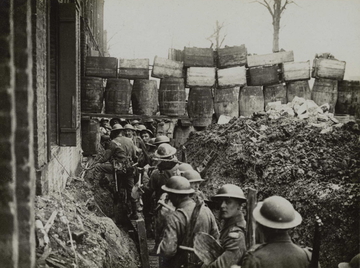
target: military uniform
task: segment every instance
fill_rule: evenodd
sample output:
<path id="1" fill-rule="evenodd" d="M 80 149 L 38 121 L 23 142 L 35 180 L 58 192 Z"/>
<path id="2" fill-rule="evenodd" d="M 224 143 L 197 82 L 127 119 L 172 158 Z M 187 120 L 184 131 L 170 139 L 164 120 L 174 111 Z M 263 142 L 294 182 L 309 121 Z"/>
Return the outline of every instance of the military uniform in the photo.
<path id="1" fill-rule="evenodd" d="M 247 252 L 242 263 L 241 268 L 290 268 L 308 268 L 311 258 L 311 252 L 307 249 L 302 248 L 298 246 L 292 242 L 290 236 L 286 233 L 271 240 L 266 244 L 261 245 L 255 248 L 255 250 L 251 250 Z"/>
<path id="2" fill-rule="evenodd" d="M 186 227 L 190 222 L 191 216 L 196 204 L 192 199 L 188 198 L 188 199 L 179 204 L 175 212 L 168 215 L 163 237 L 158 249 L 158 253 L 166 258 L 166 263 L 169 264 L 162 267 L 181 267 L 187 259 L 183 257 L 182 252 L 179 248 L 185 238 L 186 232 Z M 204 232 L 209 234 L 216 239 L 219 237 L 219 233 L 215 218 L 210 209 L 203 205 L 202 206 L 192 233 Z M 194 255 L 189 258 L 193 262 L 187 267 L 194 267 L 200 260 L 192 253 Z M 191 247 L 194 245 L 186 245 Z"/>
<path id="3" fill-rule="evenodd" d="M 205 267 L 214 268 L 227 268 L 235 264 L 239 263 L 243 256 L 246 251 L 246 242 L 245 237 L 246 223 L 242 214 L 241 214 L 226 220 L 220 234 L 220 243 L 224 249 L 224 252 L 213 262 Z"/>

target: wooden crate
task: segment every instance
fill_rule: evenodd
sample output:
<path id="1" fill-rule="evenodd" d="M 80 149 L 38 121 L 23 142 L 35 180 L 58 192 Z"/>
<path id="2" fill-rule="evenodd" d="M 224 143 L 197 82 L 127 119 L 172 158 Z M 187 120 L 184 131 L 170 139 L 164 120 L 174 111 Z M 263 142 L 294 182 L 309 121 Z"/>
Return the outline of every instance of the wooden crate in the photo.
<path id="1" fill-rule="evenodd" d="M 218 69 L 217 74 L 218 72 L 218 86 L 221 88 L 226 87 L 241 86 L 246 84 L 246 70 L 244 66 L 240 67 L 235 67 L 223 69 Z"/>
<path id="2" fill-rule="evenodd" d="M 248 69 L 248 80 L 247 84 L 250 86 L 261 86 L 266 85 L 279 84 L 281 81 L 281 69 L 279 65 L 272 65 L 268 66 L 254 67 Z"/>
<path id="3" fill-rule="evenodd" d="M 182 61 L 183 63 L 183 50 L 173 49 L 175 48 L 169 48 L 168 53 L 168 59 L 176 61 Z"/>
<path id="4" fill-rule="evenodd" d="M 247 63 L 248 67 L 254 67 L 258 66 L 269 65 L 278 64 L 286 62 L 293 62 L 294 60 L 294 56 L 293 51 L 285 51 L 283 52 L 279 52 L 270 54 L 258 55 L 248 56 L 247 59 Z"/>
<path id="5" fill-rule="evenodd" d="M 187 69 L 187 77 L 186 81 L 187 87 L 212 87 L 215 83 L 215 72 L 216 72 L 215 68 L 205 67 L 191 67 Z"/>
<path id="6" fill-rule="evenodd" d="M 192 47 L 194 48 L 185 47 L 184 50 L 184 66 L 187 67 L 213 67 L 215 66 L 214 55 L 214 51 L 210 48 L 200 48 Z"/>
<path id="7" fill-rule="evenodd" d="M 118 62 L 117 58 L 109 57 L 94 57 L 88 56 L 87 58 L 86 56 L 85 72 L 86 76 L 98 77 L 107 78 L 116 78 L 117 74 Z"/>
<path id="8" fill-rule="evenodd" d="M 157 56 L 155 56 L 154 61 L 154 63 L 151 76 L 156 78 L 160 78 L 173 77 L 180 78 L 184 77 L 183 72 L 183 62 L 180 62 L 172 60 L 166 58 L 162 58 Z"/>
<path id="9" fill-rule="evenodd" d="M 312 77 L 315 78 L 323 78 L 339 80 L 343 80 L 345 72 L 346 62 L 333 59 L 316 58 L 313 62 Z"/>
<path id="10" fill-rule="evenodd" d="M 218 49 L 218 67 L 221 68 L 225 68 L 237 66 L 242 66 L 246 65 L 247 61 L 247 50 L 244 44 L 240 46 L 227 47 Z"/>
<path id="11" fill-rule="evenodd" d="M 148 79 L 149 77 L 149 59 L 119 59 L 119 69 L 118 76 L 119 78 L 130 79 Z"/>
<path id="12" fill-rule="evenodd" d="M 283 78 L 286 81 L 308 80 L 310 79 L 310 61 L 305 61 L 307 62 L 290 62 L 284 63 L 282 64 Z"/>

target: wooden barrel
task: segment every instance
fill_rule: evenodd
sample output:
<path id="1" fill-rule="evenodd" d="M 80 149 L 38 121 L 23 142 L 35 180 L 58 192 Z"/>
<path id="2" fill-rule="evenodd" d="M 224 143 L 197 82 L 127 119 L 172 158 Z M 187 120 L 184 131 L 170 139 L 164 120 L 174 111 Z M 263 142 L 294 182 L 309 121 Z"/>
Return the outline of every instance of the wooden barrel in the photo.
<path id="1" fill-rule="evenodd" d="M 360 81 L 352 81 L 344 80 L 338 82 L 338 96 L 335 108 L 335 112 L 338 114 L 346 114 L 355 115 L 356 108 L 360 105 Z"/>
<path id="2" fill-rule="evenodd" d="M 287 102 L 286 93 L 286 89 L 285 85 L 281 84 L 276 84 L 278 85 L 273 85 L 264 87 L 264 104 L 265 108 L 266 106 L 269 102 L 274 102 L 279 101 L 283 104 L 286 104 Z"/>
<path id="3" fill-rule="evenodd" d="M 300 97 L 307 99 L 311 99 L 311 93 L 309 84 L 308 80 L 302 80 L 300 81 L 296 81 L 288 82 L 286 83 L 287 91 L 286 90 L 287 97 L 287 101 L 290 102 L 294 99 L 295 96 Z"/>
<path id="4" fill-rule="evenodd" d="M 85 156 L 90 155 L 97 154 L 100 143 L 100 134 L 99 123 L 97 120 L 91 119 L 89 120 L 82 120 L 81 122 L 82 138 L 82 147 L 83 153 Z"/>
<path id="5" fill-rule="evenodd" d="M 150 116 L 156 114 L 158 106 L 158 94 L 157 83 L 155 80 L 139 79 L 135 79 L 134 82 L 131 96 L 133 113 L 140 115 L 146 115 Z"/>
<path id="6" fill-rule="evenodd" d="M 159 109 L 161 115 L 178 116 L 185 115 L 186 111 L 186 105 L 185 86 L 183 78 L 163 78 L 160 83 L 159 94 Z"/>
<path id="7" fill-rule="evenodd" d="M 316 104 L 320 106 L 326 103 L 328 103 L 330 107 L 329 111 L 333 113 L 335 109 L 335 105 L 337 101 L 338 87 L 338 82 L 337 80 L 321 78 L 316 78 L 313 87 L 311 94 L 311 98 Z"/>
<path id="8" fill-rule="evenodd" d="M 240 116 L 245 116 L 249 117 L 255 112 L 263 112 L 264 110 L 264 101 L 263 88 L 260 86 L 246 86 L 242 88 L 241 88 L 239 96 L 239 104 Z"/>
<path id="9" fill-rule="evenodd" d="M 92 77 L 82 77 L 81 92 L 81 111 L 83 112 L 94 113 L 101 113 L 103 105 L 104 90 L 103 85 L 103 80 L 102 78 Z"/>
<path id="10" fill-rule="evenodd" d="M 195 87 L 190 89 L 189 93 L 188 106 L 188 114 L 192 122 L 193 126 L 198 127 L 206 127 L 211 124 L 214 107 L 212 93 L 211 88 L 205 87 Z"/>
<path id="11" fill-rule="evenodd" d="M 129 108 L 131 99 L 131 95 L 132 87 L 128 79 L 118 79 L 107 79 L 105 94 L 105 112 L 111 114 L 129 114 Z"/>
<path id="12" fill-rule="evenodd" d="M 229 88 L 225 88 L 219 89 L 218 87 L 215 91 L 214 102 L 214 106 L 216 117 L 218 118 L 222 115 L 234 117 L 238 117 L 239 115 L 239 99 L 240 87 L 231 87 Z"/>

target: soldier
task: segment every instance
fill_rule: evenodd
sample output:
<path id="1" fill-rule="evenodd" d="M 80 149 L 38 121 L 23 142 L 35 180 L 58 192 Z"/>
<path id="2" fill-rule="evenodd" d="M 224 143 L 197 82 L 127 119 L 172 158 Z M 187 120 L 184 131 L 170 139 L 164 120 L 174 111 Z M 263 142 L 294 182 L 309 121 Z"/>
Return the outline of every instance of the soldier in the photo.
<path id="1" fill-rule="evenodd" d="M 131 211 L 132 213 L 130 217 L 135 219 L 138 218 L 137 209 L 138 211 L 138 205 L 136 200 L 131 197 L 131 192 L 134 185 L 133 164 L 137 161 L 135 149 L 136 149 L 132 141 L 126 137 L 120 136 L 123 129 L 120 124 L 115 124 L 111 132 L 112 132 L 114 138 L 111 140 L 105 153 L 98 161 L 94 168 L 94 175 L 95 179 L 101 179 L 102 173 L 114 174 L 114 167 L 118 172 L 118 185 L 124 185 L 127 195 L 131 202 Z"/>
<path id="2" fill-rule="evenodd" d="M 161 144 L 165 143 L 170 144 L 170 140 L 169 137 L 162 135 L 160 135 L 156 137 L 155 140 L 155 145 L 158 146 Z"/>
<path id="3" fill-rule="evenodd" d="M 102 118 L 100 121 L 100 135 L 101 139 L 100 142 L 102 146 L 106 149 L 107 147 L 107 145 L 110 140 L 111 127 L 110 127 L 109 123 L 109 119 L 105 118 Z"/>
<path id="4" fill-rule="evenodd" d="M 207 266 L 203 267 L 220 268 L 227 268 L 239 262 L 246 251 L 246 242 L 245 238 L 246 224 L 243 213 L 242 211 L 246 201 L 244 194 L 241 188 L 235 185 L 230 184 L 226 184 L 221 187 L 213 198 L 220 206 L 220 216 L 224 221 L 223 227 L 220 233 L 220 243 L 224 249 L 224 252 L 213 262 Z"/>
<path id="5" fill-rule="evenodd" d="M 126 137 L 131 139 L 136 147 L 137 147 L 137 155 L 139 159 L 139 166 L 142 167 L 150 163 L 150 161 L 145 144 L 144 143 L 141 138 L 136 135 L 135 134 L 136 129 L 130 124 L 126 124 L 124 127 Z"/>
<path id="6" fill-rule="evenodd" d="M 186 247 L 193 247 L 193 239 L 196 233 L 203 232 L 209 234 L 217 239 L 219 235 L 218 228 L 216 224 L 215 218 L 210 209 L 204 206 L 202 202 L 196 203 L 188 196 L 195 191 L 191 189 L 189 181 L 185 178 L 180 176 L 172 176 L 161 188 L 168 193 L 171 202 L 176 207 L 176 211 L 168 215 L 166 219 L 166 225 L 162 239 L 158 249 L 158 254 L 163 257 L 162 267 L 200 267 L 202 263 L 193 252 L 186 250 Z"/>
<path id="7" fill-rule="evenodd" d="M 256 247 L 248 252 L 245 256 L 241 266 L 243 268 L 259 268 L 263 267 L 272 268 L 308 268 L 311 258 L 311 253 L 306 249 L 300 247 L 293 243 L 288 233 L 288 230 L 297 226 L 302 223 L 302 216 L 295 210 L 290 202 L 284 198 L 279 196 L 273 196 L 266 199 L 262 202 L 259 202 L 253 212 L 253 216 L 258 224 L 260 231 L 264 234 L 266 243 Z"/>
<path id="8" fill-rule="evenodd" d="M 352 258 L 350 262 L 349 263 L 343 262 L 338 264 L 338 268 L 359 268 L 360 266 L 360 253 L 358 254 Z"/>
<path id="9" fill-rule="evenodd" d="M 179 165 L 179 162 L 175 155 L 177 149 L 168 144 L 161 144 L 155 152 L 153 156 L 160 160 L 157 167 L 151 174 L 149 184 L 149 190 L 154 197 L 155 203 L 157 207 L 155 211 L 155 246 L 151 253 L 154 254 L 161 239 L 161 235 L 164 228 L 164 218 L 165 214 L 161 210 L 161 206 L 157 206 L 159 200 L 164 201 L 162 202 L 167 203 L 167 199 L 166 195 L 163 195 L 164 192 L 161 187 L 166 184 L 167 180 L 172 176 L 173 176 Z"/>
<path id="10" fill-rule="evenodd" d="M 204 181 L 198 172 L 194 170 L 190 170 L 183 172 L 182 176 L 186 178 L 190 183 L 192 190 L 193 188 L 195 192 L 191 195 L 191 197 L 195 202 L 202 201 L 208 201 L 203 192 L 199 190 L 200 184 L 200 183 Z"/>

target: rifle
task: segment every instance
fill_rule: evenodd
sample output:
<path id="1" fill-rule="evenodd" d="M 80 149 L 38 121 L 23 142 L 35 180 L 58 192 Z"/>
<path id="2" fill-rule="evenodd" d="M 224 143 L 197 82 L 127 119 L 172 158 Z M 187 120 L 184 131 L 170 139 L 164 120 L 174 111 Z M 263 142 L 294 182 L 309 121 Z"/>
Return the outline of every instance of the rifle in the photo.
<path id="1" fill-rule="evenodd" d="M 117 175 L 117 171 L 118 171 L 115 164 L 115 161 L 112 162 L 113 166 L 113 173 L 115 184 L 115 191 L 117 194 L 118 190 L 118 184 Z"/>
<path id="2" fill-rule="evenodd" d="M 315 227 L 313 243 L 313 248 L 312 257 L 310 263 L 309 268 L 318 268 L 319 259 L 320 245 L 321 234 L 320 232 L 323 225 L 323 224 L 320 218 L 316 215 L 315 222 Z"/>

